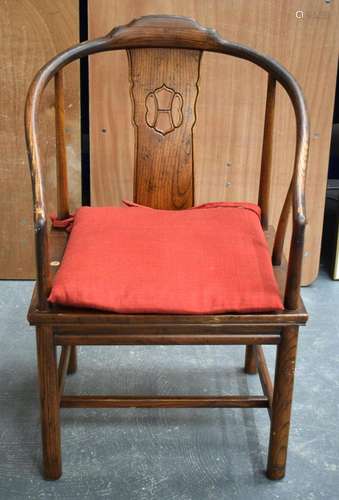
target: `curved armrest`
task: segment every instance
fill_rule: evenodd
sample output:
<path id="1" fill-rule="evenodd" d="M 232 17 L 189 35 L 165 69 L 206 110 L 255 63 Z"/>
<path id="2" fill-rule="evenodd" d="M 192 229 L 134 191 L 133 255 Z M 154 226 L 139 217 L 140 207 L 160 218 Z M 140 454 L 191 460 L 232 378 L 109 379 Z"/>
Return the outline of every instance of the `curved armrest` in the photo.
<path id="1" fill-rule="evenodd" d="M 48 305 L 47 301 L 51 286 L 51 279 L 49 253 L 48 221 L 47 219 L 43 173 L 38 138 L 38 117 L 41 98 L 43 92 L 49 81 L 66 65 L 74 60 L 91 53 L 107 49 L 109 39 L 106 37 L 82 43 L 74 46 L 57 55 L 41 68 L 34 78 L 30 86 L 26 100 L 25 111 L 25 133 L 27 150 L 32 182 L 33 202 L 33 217 L 35 234 L 36 252 L 37 285 L 40 309 L 46 309 Z"/>
<path id="2" fill-rule="evenodd" d="M 290 210 L 292 206 L 292 234 L 290 246 L 284 304 L 286 309 L 292 310 L 298 308 L 300 291 L 305 230 L 307 222 L 305 208 L 305 179 L 308 156 L 309 144 L 309 122 L 307 108 L 300 89 L 300 94 L 297 104 L 294 104 L 296 116 L 296 126 L 297 132 L 296 149 L 294 171 L 279 221 L 277 229 L 272 258 L 273 265 L 280 265 L 282 260 L 283 250 Z"/>

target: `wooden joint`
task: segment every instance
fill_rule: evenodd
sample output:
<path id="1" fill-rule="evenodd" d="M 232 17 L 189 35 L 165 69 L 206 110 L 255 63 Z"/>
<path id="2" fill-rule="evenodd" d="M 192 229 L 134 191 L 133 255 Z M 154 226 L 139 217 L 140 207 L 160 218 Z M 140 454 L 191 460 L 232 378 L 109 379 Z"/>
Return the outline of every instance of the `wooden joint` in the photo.
<path id="1" fill-rule="evenodd" d="M 65 130 L 65 108 L 64 97 L 63 74 L 62 70 L 59 70 L 55 75 L 54 79 L 55 85 L 55 117 L 56 139 L 56 152 L 57 174 L 57 214 L 60 219 L 67 218 L 69 215 L 68 192 L 67 165 Z"/>
<path id="2" fill-rule="evenodd" d="M 270 73 L 268 76 L 266 104 L 263 141 L 262 151 L 261 168 L 258 204 L 261 209 L 261 218 L 263 229 L 267 230 L 269 223 L 269 206 L 270 190 L 272 167 L 273 134 L 275 97 L 276 89 L 276 80 Z"/>

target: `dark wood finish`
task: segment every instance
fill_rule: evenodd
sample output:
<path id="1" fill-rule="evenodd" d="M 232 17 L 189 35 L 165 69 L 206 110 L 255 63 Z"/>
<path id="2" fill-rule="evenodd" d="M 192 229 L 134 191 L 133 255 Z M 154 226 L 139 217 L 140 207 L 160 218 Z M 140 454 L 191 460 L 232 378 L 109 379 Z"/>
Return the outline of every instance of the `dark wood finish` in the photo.
<path id="1" fill-rule="evenodd" d="M 56 138 L 56 154 L 57 176 L 57 214 L 60 219 L 67 218 L 69 215 L 68 192 L 67 165 L 65 131 L 65 121 L 64 110 L 65 106 L 64 99 L 63 72 L 61 70 L 56 73 L 54 78 L 55 84 L 55 116 Z"/>
<path id="2" fill-rule="evenodd" d="M 271 427 L 267 471 L 268 478 L 273 479 L 282 479 L 285 475 L 288 442 L 291 412 L 295 368 L 297 347 L 298 331 L 298 327 L 294 326 L 288 326 L 283 330 L 281 342 L 277 349 L 276 367 L 273 398 Z"/>
<path id="3" fill-rule="evenodd" d="M 128 322 L 119 321 L 105 324 L 101 323 L 84 324 L 82 323 L 70 325 L 66 323 L 55 324 L 53 328 L 55 334 L 64 333 L 62 334 L 81 335 L 87 334 L 102 335 L 108 334 L 117 335 L 134 335 L 139 334 L 162 335 L 192 335 L 193 328 L 196 336 L 205 336 L 209 334 L 220 335 L 227 334 L 231 336 L 246 335 L 258 335 L 264 339 L 269 335 L 279 335 L 282 329 L 282 325 L 270 324 L 245 324 L 233 322 L 229 323 L 227 322 L 217 321 L 219 316 L 212 316 L 210 321 L 205 323 L 202 319 L 195 321 L 193 315 L 190 322 L 188 316 L 181 317 L 174 314 L 172 319 L 170 315 L 163 317 L 159 315 L 142 315 L 131 315 Z M 182 319 L 176 323 L 176 318 Z M 136 320 L 134 324 L 134 317 Z"/>
<path id="4" fill-rule="evenodd" d="M 77 396 L 68 395 L 61 398 L 61 407 L 70 408 L 124 408 L 129 407 L 152 408 L 201 408 L 205 407 L 210 408 L 266 408 L 268 405 L 267 397 L 263 396 L 201 396 L 203 395 L 195 396 L 125 396 L 126 395 L 108 396 L 104 395 L 100 396 L 89 395 Z"/>
<path id="5" fill-rule="evenodd" d="M 274 124 L 274 111 L 276 87 L 276 79 L 269 73 L 268 79 L 266 106 L 264 128 L 264 132 L 262 154 L 261 171 L 259 191 L 258 203 L 261 208 L 261 215 L 262 227 L 267 231 L 269 224 L 269 202 L 272 167 L 273 128 Z"/>
<path id="6" fill-rule="evenodd" d="M 61 472 L 59 416 L 57 405 L 64 407 L 121 407 L 129 406 L 152 407 L 265 407 L 272 410 L 272 425 L 267 476 L 277 479 L 284 475 L 293 380 L 292 365 L 294 361 L 298 326 L 307 322 L 307 314 L 300 298 L 300 281 L 305 223 L 304 188 L 309 138 L 307 111 L 301 89 L 295 80 L 279 63 L 244 46 L 224 40 L 213 30 L 204 28 L 191 19 L 168 16 L 148 16 L 117 28 L 104 37 L 77 45 L 58 55 L 41 69 L 30 87 L 26 108 L 26 138 L 32 178 L 38 278 L 28 316 L 30 323 L 37 326 L 40 374 L 45 472 L 47 478 L 57 478 Z M 66 157 L 64 148 L 63 101 L 61 69 L 72 61 L 91 54 L 125 48 L 129 52 L 131 87 L 136 141 L 135 200 L 157 208 L 178 209 L 190 206 L 193 202 L 193 177 L 192 132 L 195 120 L 195 108 L 201 51 L 219 52 L 247 60 L 263 68 L 269 74 L 259 199 L 263 214 L 263 226 L 268 226 L 274 103 L 276 82 L 283 86 L 289 95 L 296 115 L 297 137 L 294 171 L 290 189 L 287 195 L 276 235 L 270 228 L 264 233 L 273 252 L 274 270 L 281 293 L 285 298 L 285 311 L 277 313 L 201 315 L 120 314 L 50 305 L 47 299 L 57 267 L 51 265 L 51 261 L 61 261 L 68 237 L 63 230 L 48 230 L 43 174 L 38 137 L 38 113 L 42 92 L 51 78 L 56 77 L 58 168 L 59 213 L 65 215 L 67 206 Z M 257 366 L 265 396 L 61 396 L 66 372 L 76 367 L 75 345 L 118 345 L 146 344 L 241 344 L 247 346 L 245 370 L 252 374 Z M 278 344 L 274 394 L 272 402 L 272 386 L 261 344 Z M 285 236 L 288 213 L 292 210 L 293 228 L 288 264 L 282 257 L 282 247 Z M 59 371 L 59 391 L 55 352 L 57 344 L 63 346 Z"/>
<path id="7" fill-rule="evenodd" d="M 71 346 L 71 350 L 69 363 L 67 373 L 69 375 L 76 373 L 78 364 L 77 357 L 77 350 L 76 346 Z"/>
<path id="8" fill-rule="evenodd" d="M 63 346 L 61 352 L 58 368 L 58 381 L 59 393 L 62 394 L 65 382 L 66 375 L 68 371 L 69 364 L 71 352 L 71 346 Z"/>
<path id="9" fill-rule="evenodd" d="M 36 333 L 37 345 L 38 368 L 40 392 L 41 416 L 42 442 L 44 470 L 44 474 L 47 479 L 57 479 L 62 475 L 61 456 L 60 426 L 58 374 L 56 352 L 56 347 L 53 341 L 53 333 L 51 328 L 39 326 Z"/>
<path id="10" fill-rule="evenodd" d="M 250 374 L 256 374 L 257 372 L 257 363 L 255 351 L 255 346 L 253 345 L 248 345 L 246 346 L 245 359 L 245 368 L 244 366 L 245 373 Z"/>
<path id="11" fill-rule="evenodd" d="M 283 254 L 286 231 L 287 231 L 289 217 L 291 213 L 291 204 L 293 192 L 293 182 L 291 181 L 285 201 L 282 210 L 278 224 L 274 245 L 272 253 L 272 264 L 275 266 L 280 266 L 283 260 Z"/>
<path id="12" fill-rule="evenodd" d="M 195 105 L 198 92 L 197 81 L 198 83 L 201 50 L 161 49 L 153 48 L 141 50 L 128 50 L 131 87 L 131 96 L 133 104 L 133 121 L 135 128 L 135 154 L 134 199 L 137 203 L 160 209 L 179 209 L 192 207 L 194 198 L 193 167 L 193 128 L 195 121 Z M 183 146 L 178 148 L 178 143 Z"/>
<path id="13" fill-rule="evenodd" d="M 280 335 L 267 335 L 215 334 L 187 334 L 147 334 L 147 328 L 144 328 L 144 333 L 136 334 L 115 333 L 99 334 L 81 334 L 77 335 L 71 334 L 55 334 L 55 341 L 57 345 L 147 345 L 198 345 L 202 344 L 221 345 L 244 345 L 267 344 L 278 344 L 280 341 Z"/>
<path id="14" fill-rule="evenodd" d="M 268 368 L 266 362 L 262 346 L 258 345 L 254 349 L 257 360 L 257 363 L 260 380 L 264 394 L 268 398 L 269 406 L 268 410 L 271 417 L 271 411 L 273 399 L 273 386 Z"/>

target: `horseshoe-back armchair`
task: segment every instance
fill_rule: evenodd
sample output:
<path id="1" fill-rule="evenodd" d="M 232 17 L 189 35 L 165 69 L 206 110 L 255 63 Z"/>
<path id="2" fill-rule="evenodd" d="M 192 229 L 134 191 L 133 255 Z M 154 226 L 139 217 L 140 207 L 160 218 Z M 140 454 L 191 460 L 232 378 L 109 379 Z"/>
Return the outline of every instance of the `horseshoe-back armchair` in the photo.
<path id="1" fill-rule="evenodd" d="M 38 72 L 28 92 L 25 118 L 28 155 L 32 179 L 36 246 L 37 281 L 28 315 L 29 323 L 36 326 L 44 471 L 46 479 L 58 479 L 61 474 L 60 408 L 177 407 L 267 408 L 271 421 L 267 474 L 270 479 L 281 479 L 285 473 L 298 330 L 308 319 L 300 294 L 300 288 L 305 224 L 304 190 L 309 138 L 308 116 L 301 88 L 290 73 L 276 61 L 245 46 L 222 39 L 216 31 L 202 27 L 192 19 L 172 16 L 146 16 L 114 29 L 106 36 L 78 44 L 57 55 Z M 100 214 L 94 211 L 101 209 L 81 207 L 75 214 L 69 214 L 64 119 L 63 67 L 80 58 L 115 50 L 126 50 L 128 54 L 136 145 L 135 151 L 134 200 L 123 208 L 106 207 Z M 243 59 L 262 68 L 267 74 L 267 92 L 258 205 L 215 203 L 194 209 L 194 182 L 193 143 L 197 89 L 199 70 L 204 50 Z M 68 395 L 63 392 L 66 375 L 76 371 L 76 346 L 81 345 L 184 345 L 191 344 L 246 345 L 245 372 L 249 374 L 259 373 L 263 394 L 174 396 L 158 395 Z M 274 107 L 277 83 L 286 90 L 295 112 L 297 137 L 293 174 L 276 230 L 269 225 L 269 215 Z M 48 214 L 38 136 L 40 100 L 46 85 L 53 77 L 55 82 L 55 99 L 58 215 L 51 228 Z M 102 243 L 97 240 L 98 259 L 87 268 L 84 263 L 91 240 L 82 243 L 86 229 L 97 228 L 100 220 L 106 224 Z M 274 384 L 271 380 L 262 347 L 266 344 L 275 344 L 277 349 Z M 287 262 L 283 255 L 284 241 L 290 212 L 293 226 Z M 184 238 L 194 238 L 188 257 L 176 237 L 176 230 Z M 161 271 L 152 274 L 155 293 L 145 274 L 153 272 L 155 263 Z M 158 276 L 164 276 L 163 258 L 171 268 L 163 282 Z M 253 259 L 242 253 L 253 245 L 256 249 Z M 200 264 L 193 273 L 190 266 L 193 259 Z M 119 265 L 111 270 L 113 252 Z M 139 276 L 137 283 L 123 281 L 133 279 L 133 272 Z M 246 280 L 255 275 L 257 281 L 250 286 Z M 265 302 L 267 296 L 275 298 L 275 302 Z M 102 257 L 107 245 L 109 257 Z M 57 346 L 62 346 L 58 361 Z M 78 296 L 72 296 L 76 285 Z M 118 233 L 120 240 L 111 240 Z M 215 246 L 208 246 L 212 237 Z M 263 268 L 267 277 L 263 281 Z"/>

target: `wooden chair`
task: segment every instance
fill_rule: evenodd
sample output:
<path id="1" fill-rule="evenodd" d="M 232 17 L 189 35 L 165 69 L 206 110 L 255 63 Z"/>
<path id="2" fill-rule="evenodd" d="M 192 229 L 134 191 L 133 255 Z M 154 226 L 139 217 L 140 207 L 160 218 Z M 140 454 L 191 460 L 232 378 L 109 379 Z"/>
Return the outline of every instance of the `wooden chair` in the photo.
<path id="1" fill-rule="evenodd" d="M 25 118 L 27 146 L 33 189 L 37 268 L 37 282 L 28 315 L 29 322 L 36 327 L 40 392 L 44 474 L 47 479 L 57 479 L 62 475 L 59 408 L 178 407 L 267 408 L 271 421 L 267 474 L 269 479 L 282 479 L 285 473 L 298 333 L 299 326 L 306 323 L 307 315 L 300 296 L 300 286 L 305 225 L 304 185 L 309 143 L 309 130 L 307 110 L 301 89 L 290 73 L 274 60 L 242 45 L 223 40 L 215 30 L 203 28 L 190 18 L 170 16 L 146 16 L 114 29 L 106 36 L 76 45 L 54 57 L 37 73 L 28 93 Z M 69 214 L 64 126 L 64 98 L 62 68 L 76 59 L 96 53 L 122 49 L 127 50 L 134 97 L 134 117 L 137 139 L 134 191 L 134 201 L 154 208 L 177 209 L 191 207 L 194 201 L 193 164 L 192 147 L 183 151 L 182 143 L 191 144 L 195 117 L 184 113 L 180 124 L 172 123 L 180 133 L 168 134 L 168 123 L 158 122 L 158 130 L 167 140 L 153 140 L 149 131 L 154 122 L 147 124 L 145 118 L 145 101 L 149 88 L 154 89 L 153 76 L 159 69 L 155 66 L 159 57 L 167 59 L 168 76 L 163 75 L 164 83 L 171 81 L 171 89 L 186 89 L 181 98 L 190 100 L 190 108 L 195 109 L 200 60 L 203 51 L 216 52 L 244 59 L 259 66 L 268 73 L 267 94 L 258 203 L 262 211 L 262 226 L 272 249 L 272 263 L 284 302 L 283 313 L 197 315 L 119 314 L 50 305 L 47 299 L 55 271 L 53 261 L 61 261 L 68 234 L 61 230 L 49 229 L 42 165 L 38 140 L 38 119 L 41 96 L 48 82 L 54 77 L 57 157 L 57 193 L 59 218 L 67 218 Z M 259 373 L 264 395 L 214 396 L 157 396 L 65 395 L 63 391 L 66 374 L 76 372 L 76 345 L 134 345 L 160 345 L 186 344 L 246 345 L 245 372 L 249 374 Z M 272 140 L 276 81 L 284 87 L 292 102 L 296 118 L 297 141 L 293 174 L 276 231 L 269 224 L 269 198 L 272 164 Z M 275 378 L 273 387 L 262 348 L 266 344 L 275 344 L 277 348 Z M 283 259 L 283 245 L 291 208 L 293 224 L 288 263 Z M 141 146 L 153 152 L 152 160 L 147 159 Z M 151 187 L 149 180 L 161 178 L 167 181 L 154 183 Z M 57 360 L 57 346 L 62 346 L 59 364 Z"/>

